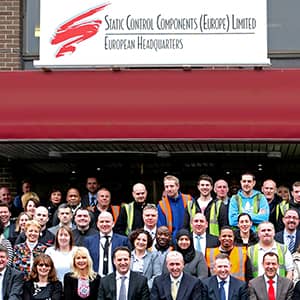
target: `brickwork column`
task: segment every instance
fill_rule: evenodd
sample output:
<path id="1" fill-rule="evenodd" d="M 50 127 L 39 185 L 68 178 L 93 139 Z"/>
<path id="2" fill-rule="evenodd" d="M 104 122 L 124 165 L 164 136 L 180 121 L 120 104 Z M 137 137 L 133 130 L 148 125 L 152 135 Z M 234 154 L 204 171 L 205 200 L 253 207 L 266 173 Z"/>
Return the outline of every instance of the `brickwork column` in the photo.
<path id="1" fill-rule="evenodd" d="M 16 194 L 16 188 L 17 190 L 16 183 L 16 182 L 13 176 L 13 173 L 11 167 L 7 166 L 5 166 L 1 164 L 0 167 L 0 187 L 3 186 L 5 186 L 9 188 L 13 196 Z"/>
<path id="2" fill-rule="evenodd" d="M 21 7 L 22 0 L 0 0 L 0 71 L 7 70 L 11 71 L 21 69 L 21 51 L 22 47 L 21 28 L 22 28 Z"/>

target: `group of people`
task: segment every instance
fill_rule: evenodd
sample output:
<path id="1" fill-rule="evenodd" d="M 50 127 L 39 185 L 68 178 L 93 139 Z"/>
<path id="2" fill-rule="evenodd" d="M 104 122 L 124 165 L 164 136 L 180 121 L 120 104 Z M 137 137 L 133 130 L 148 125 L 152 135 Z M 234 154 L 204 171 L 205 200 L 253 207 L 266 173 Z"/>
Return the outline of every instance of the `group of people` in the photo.
<path id="1" fill-rule="evenodd" d="M 28 182 L 24 182 L 23 194 L 12 199 L 8 187 L 0 187 L 0 299 L 72 299 L 157 300 L 162 299 L 175 300 L 206 299 L 211 300 L 248 299 L 271 300 L 300 299 L 300 232 L 298 228 L 300 221 L 300 181 L 293 184 L 291 194 L 285 186 L 278 192 L 275 181 L 269 179 L 264 181 L 260 192 L 254 189 L 256 182 L 253 174 L 247 173 L 241 175 L 240 189 L 230 196 L 227 182 L 221 178 L 215 182 L 207 175 L 201 175 L 197 183 L 199 194 L 197 198 L 180 192 L 179 178 L 171 175 L 165 176 L 163 197 L 155 204 L 148 200 L 146 186 L 139 182 L 132 187 L 133 202 L 112 206 L 110 191 L 99 184 L 96 177 L 88 177 L 86 182 L 87 194 L 81 197 L 78 188 L 69 188 L 64 202 L 60 189 L 52 189 L 48 204 L 44 204 L 36 193 L 32 192 Z"/>

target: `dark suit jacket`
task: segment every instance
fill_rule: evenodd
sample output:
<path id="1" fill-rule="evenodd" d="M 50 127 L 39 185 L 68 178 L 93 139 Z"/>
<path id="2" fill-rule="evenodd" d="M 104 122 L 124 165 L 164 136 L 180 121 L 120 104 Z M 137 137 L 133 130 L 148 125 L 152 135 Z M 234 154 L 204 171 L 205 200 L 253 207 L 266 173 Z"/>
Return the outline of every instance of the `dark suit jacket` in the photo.
<path id="1" fill-rule="evenodd" d="M 93 268 L 95 272 L 98 272 L 99 268 L 99 254 L 100 248 L 99 250 L 100 244 L 100 234 L 96 234 L 86 237 L 84 240 L 84 246 L 88 249 L 90 254 L 93 261 Z M 119 246 L 124 246 L 129 247 L 128 240 L 128 238 L 124 236 L 117 234 L 114 233 L 112 236 L 111 245 L 111 253 L 113 253 L 114 249 Z"/>
<path id="2" fill-rule="evenodd" d="M 71 276 L 71 273 L 66 273 L 64 277 L 64 300 L 79 300 L 83 299 L 77 294 L 78 283 L 78 279 Z M 87 298 L 83 298 L 86 300 L 96 300 L 98 295 L 99 288 L 100 282 L 100 277 L 97 273 L 97 277 L 92 281 L 89 281 L 90 293 L 90 294 Z"/>
<path id="3" fill-rule="evenodd" d="M 128 290 L 128 300 L 149 300 L 149 291 L 146 277 L 143 276 L 136 272 L 130 271 L 129 283 Z M 116 300 L 116 273 L 114 272 L 101 279 L 100 287 L 99 291 L 98 300 Z"/>
<path id="4" fill-rule="evenodd" d="M 7 266 L 6 270 L 4 274 L 3 283 L 3 300 L 20 300 L 22 299 L 23 287 L 24 282 L 23 281 L 23 273 L 17 270 Z"/>
<path id="5" fill-rule="evenodd" d="M 263 275 L 253 279 L 249 281 L 250 300 L 264 300 L 268 299 L 268 294 L 264 277 Z M 293 282 L 289 279 L 278 276 L 277 286 L 276 293 L 276 300 L 290 300 L 292 299 L 293 291 Z"/>
<path id="6" fill-rule="evenodd" d="M 233 300 L 247 300 L 249 299 L 248 290 L 247 284 L 245 282 L 238 279 L 232 276 L 230 276 L 229 284 L 228 299 Z M 219 288 L 218 284 L 217 277 L 215 274 L 214 276 L 204 279 L 203 282 L 207 289 L 207 300 L 220 300 L 219 293 Z"/>
<path id="7" fill-rule="evenodd" d="M 219 246 L 220 244 L 219 239 L 217 237 L 210 234 L 206 233 L 206 248 L 215 248 Z"/>
<path id="8" fill-rule="evenodd" d="M 280 243 L 284 244 L 284 231 L 280 231 L 275 234 L 275 240 Z M 296 237 L 294 249 L 293 249 L 292 253 L 294 253 L 298 247 L 300 243 L 300 230 L 297 230 L 296 233 Z"/>
<path id="9" fill-rule="evenodd" d="M 190 275 L 183 273 L 183 275 L 178 291 L 177 295 L 176 300 L 206 300 L 207 292 L 206 294 L 206 289 L 200 280 Z M 153 284 L 151 291 L 150 298 L 152 300 L 172 300 L 171 289 L 171 280 L 169 274 L 163 274 L 163 275 L 156 277 Z"/>

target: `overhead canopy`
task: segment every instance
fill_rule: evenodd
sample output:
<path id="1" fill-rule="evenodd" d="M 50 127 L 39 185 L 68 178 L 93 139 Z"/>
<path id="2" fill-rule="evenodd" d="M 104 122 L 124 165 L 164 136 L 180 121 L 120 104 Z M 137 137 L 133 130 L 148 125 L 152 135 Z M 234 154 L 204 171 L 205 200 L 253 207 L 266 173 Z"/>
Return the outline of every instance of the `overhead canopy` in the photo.
<path id="1" fill-rule="evenodd" d="M 0 140 L 45 140 L 49 139 L 76 140 L 106 140 L 110 139 L 123 140 L 221 140 L 296 140 L 300 140 L 300 70 L 268 70 L 264 71 L 242 70 L 194 70 L 190 71 L 172 70 L 136 70 L 115 72 L 102 71 L 4 72 L 0 72 L 1 100 Z"/>

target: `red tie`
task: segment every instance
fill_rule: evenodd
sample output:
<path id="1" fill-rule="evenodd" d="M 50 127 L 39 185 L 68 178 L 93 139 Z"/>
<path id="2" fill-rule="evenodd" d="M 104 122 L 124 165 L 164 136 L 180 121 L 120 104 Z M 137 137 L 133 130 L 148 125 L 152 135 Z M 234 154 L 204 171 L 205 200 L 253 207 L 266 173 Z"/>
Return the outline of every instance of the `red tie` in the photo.
<path id="1" fill-rule="evenodd" d="M 269 286 L 268 290 L 268 294 L 269 300 L 276 300 L 275 296 L 275 292 L 273 284 L 275 282 L 271 279 L 269 280 L 268 281 Z"/>

